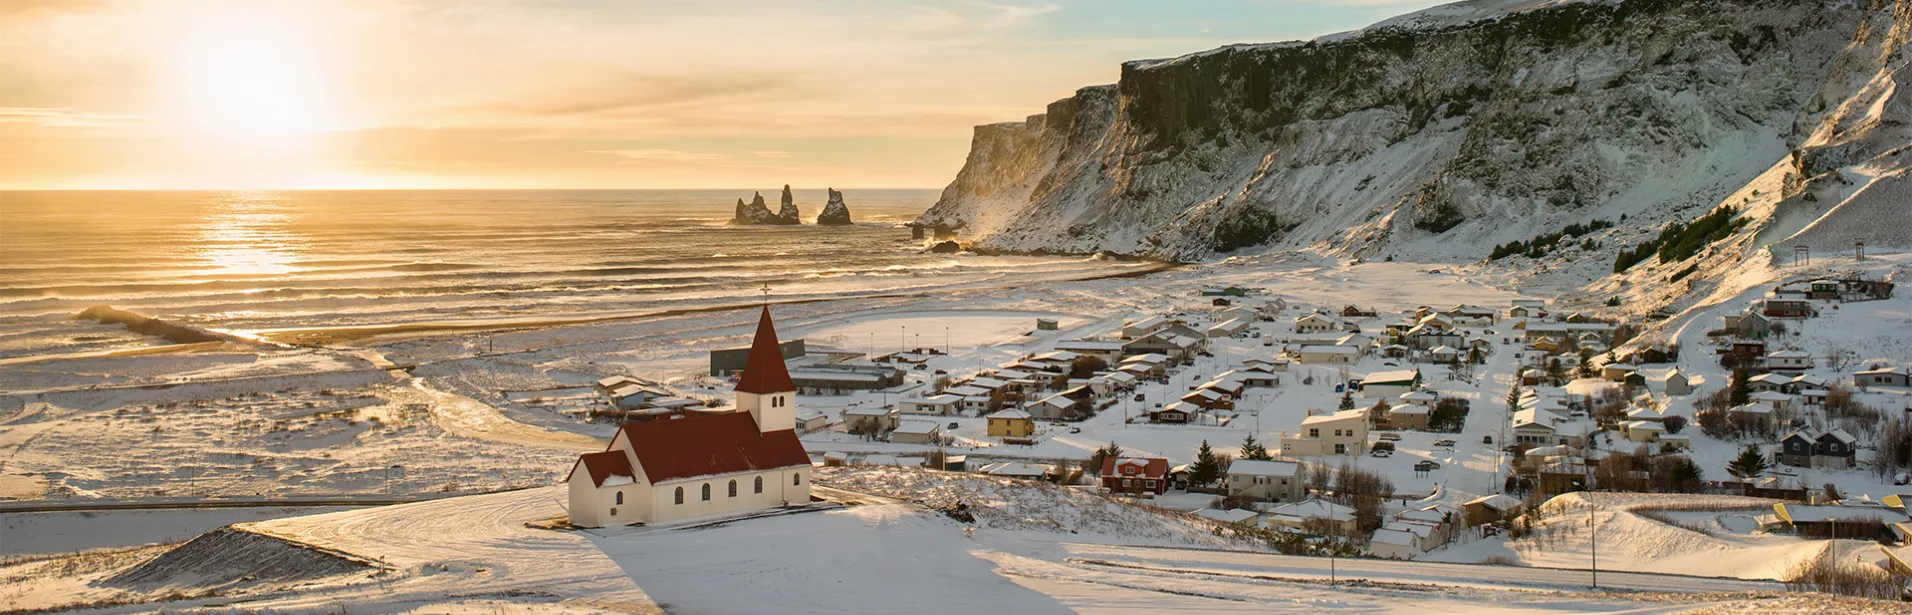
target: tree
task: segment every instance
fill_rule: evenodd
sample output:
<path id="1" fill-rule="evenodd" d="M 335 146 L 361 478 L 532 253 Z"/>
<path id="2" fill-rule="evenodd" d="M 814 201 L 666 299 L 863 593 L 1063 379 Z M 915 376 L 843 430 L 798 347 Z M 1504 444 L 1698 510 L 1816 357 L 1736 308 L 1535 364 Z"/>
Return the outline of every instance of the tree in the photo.
<path id="1" fill-rule="evenodd" d="M 1108 458 L 1118 458 L 1122 456 L 1123 450 L 1116 443 L 1112 441 L 1107 446 L 1100 448 L 1094 453 L 1090 459 L 1089 464 L 1085 467 L 1085 471 L 1093 473 L 1099 473 L 1104 464 L 1104 460 Z"/>
<path id="2" fill-rule="evenodd" d="M 1564 379 L 1565 373 L 1564 368 L 1558 356 L 1549 358 L 1546 369 L 1546 371 L 1549 381 L 1556 385 L 1560 384 Z"/>
<path id="3" fill-rule="evenodd" d="M 1738 457 L 1727 466 L 1728 473 L 1743 480 L 1749 480 L 1755 478 L 1769 468 L 1768 464 L 1762 452 L 1757 444 L 1749 444 Z"/>
<path id="4" fill-rule="evenodd" d="M 1592 361 L 1591 361 L 1593 354 L 1591 348 L 1582 348 L 1579 353 L 1580 362 L 1576 369 L 1576 376 L 1580 378 L 1590 378 L 1594 376 Z"/>
<path id="5" fill-rule="evenodd" d="M 1211 485 L 1221 479 L 1221 468 L 1220 461 L 1212 450 L 1207 441 L 1203 440 L 1201 444 L 1195 461 L 1189 468 L 1188 479 L 1192 485 Z"/>
<path id="6" fill-rule="evenodd" d="M 1662 421 L 1667 434 L 1679 434 L 1687 424 L 1687 418 L 1680 416 L 1666 416 Z"/>
<path id="7" fill-rule="evenodd" d="M 1272 458 L 1265 446 L 1258 442 L 1253 434 L 1248 434 L 1245 439 L 1240 450 L 1239 458 L 1249 460 L 1270 460 Z"/>
<path id="8" fill-rule="evenodd" d="M 1092 377 L 1096 373 L 1107 368 L 1107 363 L 1104 359 L 1094 356 L 1081 356 L 1072 361 L 1070 377 L 1076 379 L 1086 379 Z"/>
<path id="9" fill-rule="evenodd" d="M 1354 403 L 1350 392 L 1344 392 L 1339 404 L 1338 409 L 1344 411 L 1354 409 Z"/>
<path id="10" fill-rule="evenodd" d="M 1700 491 L 1704 486 L 1704 480 L 1703 471 L 1700 466 L 1689 458 L 1681 456 L 1674 462 L 1670 473 L 1671 477 L 1670 484 L 1673 491 L 1684 493 L 1691 493 Z"/>
<path id="11" fill-rule="evenodd" d="M 1744 405 L 1749 402 L 1750 394 L 1749 375 L 1747 369 L 1739 368 L 1732 372 L 1729 390 L 1729 403 L 1734 406 Z"/>

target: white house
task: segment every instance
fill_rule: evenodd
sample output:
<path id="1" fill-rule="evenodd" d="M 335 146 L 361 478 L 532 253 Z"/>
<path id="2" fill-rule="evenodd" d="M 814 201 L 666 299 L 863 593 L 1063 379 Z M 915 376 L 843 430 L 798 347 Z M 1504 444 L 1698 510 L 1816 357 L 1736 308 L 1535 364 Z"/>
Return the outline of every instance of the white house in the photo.
<path id="1" fill-rule="evenodd" d="M 1271 461 L 1239 459 L 1230 464 L 1226 486 L 1229 495 L 1245 495 L 1261 500 L 1276 502 L 1292 502 L 1301 500 L 1305 495 L 1304 477 L 1300 475 L 1301 464 L 1293 461 Z"/>
<path id="2" fill-rule="evenodd" d="M 1422 377 L 1418 369 L 1375 372 L 1370 374 L 1361 381 L 1361 390 L 1364 395 L 1371 397 L 1395 397 L 1417 390 L 1422 383 Z"/>
<path id="3" fill-rule="evenodd" d="M 945 393 L 921 398 L 906 398 L 899 402 L 901 412 L 907 414 L 932 415 L 944 416 L 956 414 L 960 410 L 963 396 Z"/>
<path id="4" fill-rule="evenodd" d="M 1779 371 L 1800 371 L 1812 368 L 1813 364 L 1811 354 L 1801 350 L 1780 350 L 1768 354 L 1765 359 L 1767 369 Z"/>
<path id="5" fill-rule="evenodd" d="M 1304 364 L 1352 364 L 1358 361 L 1360 354 L 1360 349 L 1352 346 L 1334 345 L 1307 345 L 1301 347 L 1297 352 L 1297 359 Z"/>
<path id="6" fill-rule="evenodd" d="M 666 523 L 810 502 L 810 461 L 795 432 L 796 388 L 784 364 L 772 321 L 766 306 L 736 391 L 738 411 L 625 424 L 620 428 L 605 451 L 581 455 L 567 477 L 570 523 L 582 527 Z"/>
<path id="7" fill-rule="evenodd" d="M 1335 331 L 1340 329 L 1340 323 L 1335 319 L 1318 314 L 1308 314 L 1294 320 L 1294 332 L 1299 333 L 1321 333 Z"/>
<path id="8" fill-rule="evenodd" d="M 1297 432 L 1282 434 L 1280 440 L 1281 454 L 1290 457 L 1308 457 L 1332 455 L 1356 455 L 1366 452 L 1369 423 L 1367 410 L 1356 409 L 1309 416 L 1302 421 Z"/>
<path id="9" fill-rule="evenodd" d="M 1264 516 L 1265 523 L 1298 529 L 1307 530 L 1311 520 L 1316 524 L 1322 525 L 1332 533 L 1343 536 L 1352 536 L 1357 530 L 1357 517 L 1354 509 L 1317 498 L 1304 501 L 1288 504 L 1267 511 Z"/>
<path id="10" fill-rule="evenodd" d="M 909 420 L 901 423 L 890 435 L 890 441 L 894 443 L 915 444 L 934 444 L 941 440 L 942 434 L 942 425 L 940 421 L 924 420 Z"/>

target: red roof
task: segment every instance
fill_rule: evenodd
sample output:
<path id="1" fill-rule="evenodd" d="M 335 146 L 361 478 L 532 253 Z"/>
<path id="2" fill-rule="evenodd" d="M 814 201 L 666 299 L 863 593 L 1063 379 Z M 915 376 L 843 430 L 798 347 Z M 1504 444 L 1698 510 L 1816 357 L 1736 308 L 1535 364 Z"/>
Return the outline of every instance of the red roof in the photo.
<path id="1" fill-rule="evenodd" d="M 792 429 L 761 433 L 753 417 L 745 411 L 625 424 L 620 430 L 630 444 L 649 481 L 654 484 L 677 479 L 752 471 L 760 471 L 810 465 L 809 457 Z"/>
<path id="2" fill-rule="evenodd" d="M 796 387 L 788 373 L 776 333 L 766 305 L 762 311 L 757 330 L 742 374 L 735 390 L 739 392 L 761 394 L 796 391 Z"/>
<path id="3" fill-rule="evenodd" d="M 634 478 L 636 474 L 626 454 L 622 451 L 611 450 L 602 452 L 582 454 L 572 470 L 572 474 L 576 473 L 578 467 L 582 466 L 590 475 L 594 486 L 602 487 L 610 476 L 620 476 Z M 567 475 L 566 482 L 571 479 Z"/>
<path id="4" fill-rule="evenodd" d="M 1118 464 L 1127 464 L 1139 462 L 1142 467 L 1142 473 L 1133 475 L 1152 478 L 1165 478 L 1168 470 L 1168 461 L 1164 458 L 1131 458 L 1105 457 L 1099 475 L 1105 477 L 1111 477 L 1122 476 L 1117 469 Z"/>

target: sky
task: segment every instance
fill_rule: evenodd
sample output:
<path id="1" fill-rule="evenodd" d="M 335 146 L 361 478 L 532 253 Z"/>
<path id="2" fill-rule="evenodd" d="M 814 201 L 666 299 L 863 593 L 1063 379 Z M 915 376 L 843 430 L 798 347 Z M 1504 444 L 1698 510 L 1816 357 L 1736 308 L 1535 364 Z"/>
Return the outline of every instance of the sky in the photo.
<path id="1" fill-rule="evenodd" d="M 1171 57 L 1228 44 L 1302 39 L 1344 31 L 1436 4 L 1439 0 L 1024 1 L 710 0 L 0 0 L 0 189 L 664 188 L 718 188 L 788 184 L 816 188 L 933 188 L 945 185 L 962 165 L 974 125 L 1019 120 L 1081 87 L 1115 82 L 1125 60 Z"/>

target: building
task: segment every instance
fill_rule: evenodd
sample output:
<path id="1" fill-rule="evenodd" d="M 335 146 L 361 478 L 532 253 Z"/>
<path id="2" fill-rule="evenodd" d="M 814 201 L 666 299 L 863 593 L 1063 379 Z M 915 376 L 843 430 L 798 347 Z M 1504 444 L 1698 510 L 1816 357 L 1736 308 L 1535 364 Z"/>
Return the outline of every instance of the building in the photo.
<path id="1" fill-rule="evenodd" d="M 1813 362 L 1810 354 L 1801 350 L 1782 350 L 1769 353 L 1765 358 L 1765 364 L 1768 369 L 1778 371 L 1797 372 L 1812 368 Z"/>
<path id="2" fill-rule="evenodd" d="M 1647 379 L 1651 385 L 1667 395 L 1682 396 L 1691 394 L 1693 389 L 1689 377 L 1676 367 Z"/>
<path id="3" fill-rule="evenodd" d="M 810 461 L 795 433 L 795 388 L 786 369 L 767 306 L 763 311 L 737 386 L 737 412 L 623 424 L 605 451 L 580 455 L 567 478 L 570 524 L 581 527 L 667 523 L 810 502 Z"/>
<path id="4" fill-rule="evenodd" d="M 1352 364 L 1358 361 L 1361 353 L 1360 349 L 1352 346 L 1332 345 L 1307 345 L 1301 347 L 1297 352 L 1297 358 L 1300 363 L 1307 364 Z"/>
<path id="5" fill-rule="evenodd" d="M 1111 364 L 1121 358 L 1126 351 L 1126 345 L 1123 341 L 1108 340 L 1078 339 L 1061 341 L 1056 344 L 1056 350 L 1076 353 L 1080 356 L 1093 357 Z"/>
<path id="6" fill-rule="evenodd" d="M 1149 415 L 1151 423 L 1184 424 L 1189 422 L 1203 410 L 1198 406 L 1186 402 L 1178 401 L 1150 411 Z"/>
<path id="7" fill-rule="evenodd" d="M 936 444 L 941 441 L 943 432 L 941 422 L 928 420 L 911 420 L 903 422 L 889 434 L 891 443 L 916 444 Z"/>
<path id="8" fill-rule="evenodd" d="M 1226 337 L 1238 337 L 1244 335 L 1249 329 L 1253 321 L 1237 318 L 1228 320 L 1212 326 L 1205 332 L 1208 338 Z"/>
<path id="9" fill-rule="evenodd" d="M 1835 469 L 1849 469 L 1855 467 L 1857 440 L 1842 428 L 1824 432 L 1801 430 L 1790 432 L 1781 439 L 1778 457 L 1781 464 L 1799 467 Z"/>
<path id="10" fill-rule="evenodd" d="M 1361 392 L 1370 397 L 1395 397 L 1418 390 L 1422 384 L 1422 377 L 1418 369 L 1376 372 L 1370 374 L 1361 381 Z"/>
<path id="11" fill-rule="evenodd" d="M 1425 431 L 1429 429 L 1429 423 L 1432 409 L 1428 406 L 1419 404 L 1405 404 L 1391 407 L 1385 414 L 1384 420 L 1387 428 L 1398 430 L 1414 430 Z"/>
<path id="12" fill-rule="evenodd" d="M 1853 378 L 1854 386 L 1862 388 L 1882 386 L 1889 387 L 1905 387 L 1912 386 L 1912 373 L 1903 367 L 1887 367 L 1855 372 Z"/>
<path id="13" fill-rule="evenodd" d="M 1163 458 L 1126 458 L 1106 457 L 1103 461 L 1099 474 L 1102 487 L 1114 493 L 1161 495 L 1166 492 L 1169 485 L 1167 460 Z"/>
<path id="14" fill-rule="evenodd" d="M 1601 375 L 1603 380 L 1614 382 L 1624 382 L 1627 378 L 1636 374 L 1638 370 L 1636 366 L 1629 364 L 1616 362 L 1602 366 Z"/>
<path id="15" fill-rule="evenodd" d="M 1269 509 L 1264 515 L 1265 523 L 1312 533 L 1320 533 L 1352 538 L 1358 531 L 1356 511 L 1349 507 L 1319 499 L 1309 499 Z"/>
<path id="16" fill-rule="evenodd" d="M 843 395 L 853 391 L 885 389 L 903 384 L 905 373 L 902 369 L 888 365 L 866 364 L 816 364 L 790 370 L 790 377 L 803 393 L 811 395 Z"/>
<path id="17" fill-rule="evenodd" d="M 1181 321 L 1162 316 L 1153 316 L 1142 320 L 1126 323 L 1121 330 L 1121 338 L 1127 340 L 1140 338 L 1173 324 L 1180 324 Z"/>
<path id="18" fill-rule="evenodd" d="M 1057 319 L 1045 318 L 1038 318 L 1036 321 L 1036 328 L 1040 331 L 1052 331 L 1059 330 L 1059 322 Z"/>
<path id="19" fill-rule="evenodd" d="M 1319 314 L 1309 314 L 1294 319 L 1294 332 L 1304 334 L 1321 333 L 1337 331 L 1341 328 L 1340 323 L 1335 319 Z"/>
<path id="20" fill-rule="evenodd" d="M 947 393 L 920 398 L 906 398 L 899 401 L 899 409 L 902 413 L 908 414 L 947 416 L 957 414 L 962 405 L 963 396 Z"/>
<path id="21" fill-rule="evenodd" d="M 1018 409 L 1007 409 L 988 415 L 987 419 L 987 434 L 992 437 L 1021 438 L 1027 438 L 1034 435 L 1034 420 L 1028 413 Z"/>
<path id="22" fill-rule="evenodd" d="M 901 423 L 900 409 L 880 407 L 855 407 L 844 409 L 841 413 L 841 418 L 850 433 L 861 434 L 866 432 L 879 434 L 886 433 L 899 427 Z"/>
<path id="23" fill-rule="evenodd" d="M 1280 440 L 1281 454 L 1289 457 L 1314 457 L 1330 455 L 1354 455 L 1366 452 L 1369 423 L 1367 410 L 1356 409 L 1326 414 L 1314 414 L 1304 419 L 1296 432 L 1281 434 Z"/>
<path id="24" fill-rule="evenodd" d="M 1036 420 L 1080 421 L 1093 415 L 1095 410 L 1093 390 L 1085 386 L 1069 389 L 1044 398 L 1034 403 L 1028 404 L 1023 408 Z"/>
<path id="25" fill-rule="evenodd" d="M 811 433 L 826 428 L 828 423 L 827 415 L 820 410 L 805 408 L 796 413 L 795 419 L 797 429 L 803 433 Z"/>
<path id="26" fill-rule="evenodd" d="M 728 377 L 743 370 L 752 348 L 746 347 L 711 351 L 709 355 L 709 375 L 716 377 Z M 805 339 L 797 339 L 783 342 L 778 345 L 781 358 L 786 361 L 806 356 Z"/>
<path id="27" fill-rule="evenodd" d="M 1503 494 L 1495 494 L 1474 499 L 1463 504 L 1465 522 L 1467 527 L 1474 527 L 1513 518 L 1519 515 L 1523 505 L 1519 499 Z"/>
<path id="28" fill-rule="evenodd" d="M 993 464 L 985 465 L 976 470 L 980 473 L 992 476 L 1028 480 L 1043 480 L 1054 470 L 1051 466 L 1018 462 L 1000 462 Z"/>
<path id="29" fill-rule="evenodd" d="M 1208 343 L 1205 333 L 1178 323 L 1169 325 L 1151 333 L 1130 340 L 1125 347 L 1125 354 L 1164 354 L 1172 361 L 1184 360 L 1206 349 Z"/>
<path id="30" fill-rule="evenodd" d="M 1261 501 L 1278 502 L 1298 502 L 1305 498 L 1305 477 L 1301 475 L 1301 463 L 1292 461 L 1271 461 L 1239 459 L 1231 463 L 1225 485 L 1230 496 L 1247 496 Z"/>
<path id="31" fill-rule="evenodd" d="M 1815 315 L 1811 300 L 1797 299 L 1784 299 L 1772 298 L 1764 301 L 1761 307 L 1760 314 L 1767 318 L 1807 318 Z"/>

